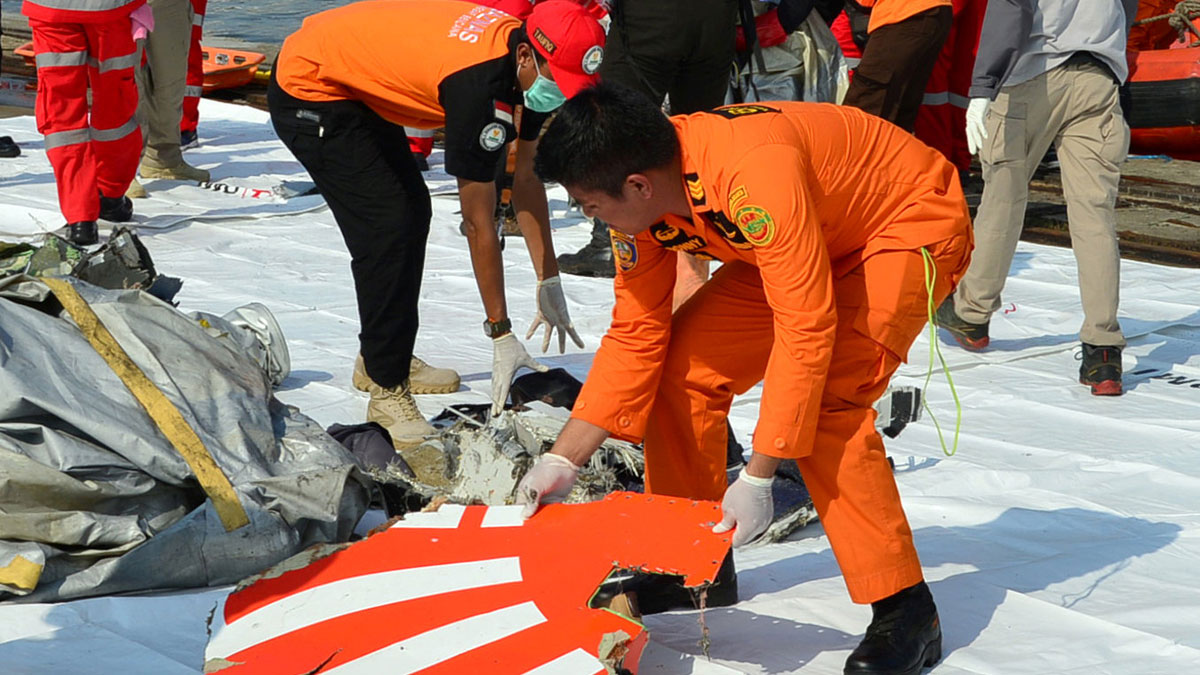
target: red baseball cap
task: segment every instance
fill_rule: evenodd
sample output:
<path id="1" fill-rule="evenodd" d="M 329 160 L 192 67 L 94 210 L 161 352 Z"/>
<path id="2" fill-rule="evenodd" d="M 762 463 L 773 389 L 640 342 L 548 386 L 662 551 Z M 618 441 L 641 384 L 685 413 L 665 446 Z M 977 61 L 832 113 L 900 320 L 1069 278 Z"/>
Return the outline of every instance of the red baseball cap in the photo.
<path id="1" fill-rule="evenodd" d="M 597 72 L 603 59 L 603 53 L 606 37 L 604 30 L 593 16 L 576 2 L 569 0 L 547 0 L 536 3 L 526 22 L 526 32 L 534 48 L 548 63 L 555 82 L 565 97 L 570 98 L 580 91 L 598 81 Z"/>

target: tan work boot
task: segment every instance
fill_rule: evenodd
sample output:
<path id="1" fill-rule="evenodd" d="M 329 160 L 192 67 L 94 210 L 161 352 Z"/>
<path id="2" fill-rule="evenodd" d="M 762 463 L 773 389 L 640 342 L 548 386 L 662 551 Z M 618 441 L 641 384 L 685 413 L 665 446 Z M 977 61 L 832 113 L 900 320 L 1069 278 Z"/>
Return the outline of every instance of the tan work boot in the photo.
<path id="1" fill-rule="evenodd" d="M 433 367 L 417 357 L 413 356 L 410 367 L 409 383 L 413 394 L 443 394 L 456 392 L 460 385 L 460 376 L 453 369 Z M 374 384 L 367 374 L 361 355 L 356 358 L 352 380 L 353 386 L 360 391 L 369 392 Z"/>
<path id="2" fill-rule="evenodd" d="M 148 198 L 147 192 L 145 189 L 135 177 L 131 182 L 125 193 L 125 196 L 134 199 Z"/>
<path id="3" fill-rule="evenodd" d="M 189 181 L 206 182 L 210 180 L 210 175 L 209 171 L 191 166 L 184 161 L 178 166 L 161 168 L 149 166 L 145 164 L 140 165 L 139 172 L 142 178 L 152 179 L 185 180 Z"/>
<path id="4" fill-rule="evenodd" d="M 386 389 L 373 384 L 366 416 L 367 422 L 375 422 L 387 429 L 392 438 L 393 444 L 397 449 L 413 447 L 437 433 L 424 417 L 417 406 L 409 387 L 403 385 Z"/>

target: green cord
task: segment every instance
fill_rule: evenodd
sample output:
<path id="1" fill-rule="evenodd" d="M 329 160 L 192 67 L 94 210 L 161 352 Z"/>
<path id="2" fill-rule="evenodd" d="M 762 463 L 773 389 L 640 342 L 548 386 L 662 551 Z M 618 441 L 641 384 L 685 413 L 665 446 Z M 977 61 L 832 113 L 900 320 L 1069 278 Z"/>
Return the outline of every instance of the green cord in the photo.
<path id="1" fill-rule="evenodd" d="M 921 251 L 923 258 L 927 296 L 927 306 L 930 346 L 930 360 L 923 391 L 928 392 L 934 366 L 935 353 L 947 380 L 956 408 L 956 420 L 953 447 L 947 450 L 942 430 L 929 404 L 927 395 L 922 395 L 922 405 L 935 427 L 943 451 L 946 456 L 954 456 L 957 450 L 962 420 L 962 406 L 956 391 L 953 380 L 940 349 L 940 345 L 937 339 L 936 309 L 934 301 L 934 292 L 937 276 L 936 268 L 932 256 L 926 248 L 922 246 Z"/>

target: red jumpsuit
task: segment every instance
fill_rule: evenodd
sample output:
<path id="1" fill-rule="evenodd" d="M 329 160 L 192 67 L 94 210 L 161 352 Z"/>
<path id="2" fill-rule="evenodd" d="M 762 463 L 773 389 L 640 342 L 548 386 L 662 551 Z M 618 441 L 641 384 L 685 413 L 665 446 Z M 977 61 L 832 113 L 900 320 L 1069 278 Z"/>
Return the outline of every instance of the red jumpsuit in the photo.
<path id="1" fill-rule="evenodd" d="M 971 156 L 966 144 L 965 117 L 972 72 L 987 4 L 987 0 L 953 0 L 954 23 L 929 80 L 913 132 L 921 140 L 943 153 L 959 169 L 966 172 L 970 167 Z"/>
<path id="2" fill-rule="evenodd" d="M 203 64 L 201 42 L 203 30 L 203 23 L 208 0 L 191 0 L 193 19 L 190 48 L 188 58 L 185 96 L 183 102 L 183 111 L 180 127 L 181 132 L 196 132 L 198 124 L 198 112 L 199 100 L 203 93 Z"/>
<path id="3" fill-rule="evenodd" d="M 770 102 L 672 118 L 682 149 L 682 172 L 692 211 L 690 220 L 671 216 L 633 238 L 614 232 L 614 256 L 618 264 L 614 316 L 571 415 L 627 440 L 644 440 L 648 492 L 719 501 L 725 490 L 726 418 L 732 398 L 764 380 L 759 420 L 753 439 L 754 452 L 797 461 L 841 568 L 853 601 L 874 602 L 919 582 L 923 575 L 872 409 L 926 321 L 929 304 L 923 248 L 928 249 L 936 276 L 932 301 L 941 302 L 966 270 L 972 244 L 971 225 L 956 171 L 942 156 L 896 126 L 854 108 L 826 104 Z M 725 264 L 673 316 L 670 310 L 676 267 L 671 250 L 722 260 Z"/>
<path id="4" fill-rule="evenodd" d="M 135 117 L 138 99 L 134 73 L 139 53 L 132 38 L 130 14 L 146 0 L 78 0 L 68 3 L 57 0 L 25 0 L 21 11 L 29 18 L 36 54 L 38 89 L 35 113 L 38 129 L 45 137 L 45 147 L 55 175 L 61 210 L 68 223 L 96 220 L 99 214 L 99 195 L 114 198 L 123 196 L 136 172 L 142 148 L 142 136 Z M 89 86 L 93 94 L 90 109 L 88 102 Z"/>

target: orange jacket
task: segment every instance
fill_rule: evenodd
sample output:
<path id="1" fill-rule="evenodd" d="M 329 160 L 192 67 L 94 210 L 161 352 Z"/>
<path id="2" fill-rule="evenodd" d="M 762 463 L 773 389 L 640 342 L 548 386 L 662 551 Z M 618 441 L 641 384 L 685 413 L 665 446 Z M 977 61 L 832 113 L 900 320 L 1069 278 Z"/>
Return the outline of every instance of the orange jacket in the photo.
<path id="1" fill-rule="evenodd" d="M 360 100 L 382 117 L 398 125 L 421 129 L 442 127 L 447 121 L 439 89 L 445 79 L 455 73 L 509 55 L 509 37 L 522 22 L 503 11 L 456 0 L 380 0 L 372 2 L 360 2 L 307 17 L 299 30 L 284 41 L 277 63 L 276 77 L 281 88 L 294 97 L 307 101 Z"/>
<path id="2" fill-rule="evenodd" d="M 870 19 L 868 27 L 868 33 L 874 32 L 879 27 L 897 23 L 920 13 L 942 6 L 951 7 L 953 0 L 856 0 L 856 4 L 870 10 Z"/>
<path id="3" fill-rule="evenodd" d="M 681 144 L 684 180 L 691 202 L 691 220 L 670 216 L 635 237 L 612 233 L 619 270 L 612 325 L 604 337 L 572 414 L 627 440 L 640 440 L 655 396 L 669 339 L 676 250 L 726 261 L 741 260 L 759 267 L 767 300 L 775 314 L 774 344 L 767 368 L 754 450 L 779 457 L 804 455 L 812 441 L 834 339 L 835 311 L 832 283 L 872 254 L 887 250 L 912 250 L 957 236 L 970 237 L 970 221 L 956 169 L 938 153 L 898 127 L 856 109 L 826 104 L 773 102 L 732 106 L 672 119 Z M 902 357 L 911 335 L 891 340 L 886 326 L 872 328 L 880 342 Z"/>

